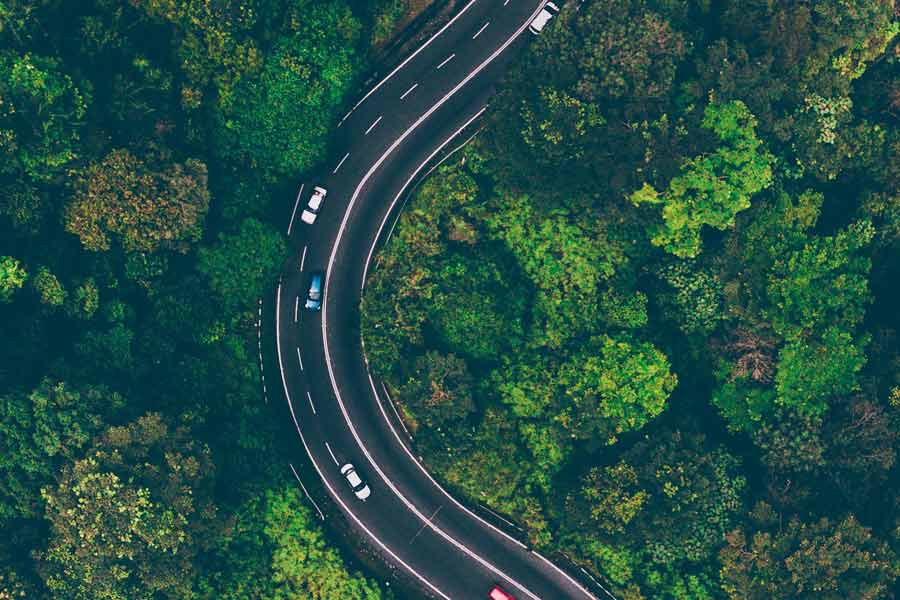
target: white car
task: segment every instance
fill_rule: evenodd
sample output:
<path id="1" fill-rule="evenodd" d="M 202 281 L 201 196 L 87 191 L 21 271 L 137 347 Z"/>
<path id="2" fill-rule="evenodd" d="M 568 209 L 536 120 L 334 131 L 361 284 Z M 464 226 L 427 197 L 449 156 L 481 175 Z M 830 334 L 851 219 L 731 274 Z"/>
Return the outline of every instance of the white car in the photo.
<path id="1" fill-rule="evenodd" d="M 341 472 L 347 480 L 356 496 L 361 500 L 365 501 L 371 494 L 370 488 L 362 480 L 352 464 L 348 463 L 341 467 Z"/>
<path id="2" fill-rule="evenodd" d="M 306 207 L 301 214 L 301 220 L 308 224 L 313 224 L 321 209 L 321 207 L 327 194 L 327 190 L 316 185 Z"/>
<path id="3" fill-rule="evenodd" d="M 529 25 L 529 30 L 534 34 L 539 34 L 550 20 L 557 14 L 559 13 L 559 7 L 552 2 L 547 2 L 539 13 L 532 21 Z"/>

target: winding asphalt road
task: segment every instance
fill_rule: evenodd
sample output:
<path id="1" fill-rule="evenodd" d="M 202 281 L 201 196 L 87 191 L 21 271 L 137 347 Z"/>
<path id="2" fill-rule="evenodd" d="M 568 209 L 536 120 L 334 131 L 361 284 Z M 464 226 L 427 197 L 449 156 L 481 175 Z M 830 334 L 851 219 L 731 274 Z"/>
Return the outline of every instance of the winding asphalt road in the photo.
<path id="1" fill-rule="evenodd" d="M 369 376 L 359 333 L 359 306 L 366 273 L 376 247 L 391 228 L 404 192 L 421 174 L 474 132 L 497 78 L 531 35 L 526 26 L 542 5 L 535 0 L 469 0 L 445 27 L 418 48 L 369 91 L 334 131 L 337 152 L 334 166 L 310 184 L 326 186 L 328 195 L 315 225 L 307 225 L 298 218 L 312 185 L 301 190 L 287 230 L 298 254 L 277 288 L 275 309 L 278 365 L 290 413 L 302 445 L 332 498 L 346 515 L 355 531 L 397 568 L 405 570 L 429 595 L 449 600 L 481 600 L 497 582 L 520 600 L 597 599 L 594 595 L 558 567 L 458 503 L 431 478 L 411 452 L 386 393 Z M 326 270 L 325 306 L 318 314 L 302 310 L 310 271 Z M 356 498 L 338 470 L 347 461 L 355 465 L 373 491 L 365 502 Z"/>

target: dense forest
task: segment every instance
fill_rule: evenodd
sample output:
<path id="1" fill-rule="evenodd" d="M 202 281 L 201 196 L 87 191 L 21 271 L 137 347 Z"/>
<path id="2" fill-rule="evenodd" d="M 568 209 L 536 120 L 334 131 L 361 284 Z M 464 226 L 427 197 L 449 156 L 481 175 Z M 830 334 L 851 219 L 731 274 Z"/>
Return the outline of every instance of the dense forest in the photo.
<path id="1" fill-rule="evenodd" d="M 900 591 L 900 310 L 900 24 L 894 0 L 592 0 L 569 3 L 509 72 L 493 102 L 482 134 L 419 186 L 377 262 L 363 301 L 362 331 L 371 366 L 387 383 L 431 471 L 470 501 L 485 504 L 524 525 L 534 546 L 567 557 L 603 578 L 620 600 L 869 600 L 894 598 Z"/>
<path id="2" fill-rule="evenodd" d="M 329 545 L 319 521 L 298 490 L 261 391 L 257 349 L 258 297 L 270 293 L 287 249 L 283 228 L 299 176 L 325 158 L 327 138 L 347 94 L 357 87 L 376 48 L 390 36 L 407 5 L 399 0 L 351 6 L 343 0 L 0 0 L 0 573 L 0 598 L 95 600 L 352 598 L 371 600 L 391 596 Z"/>

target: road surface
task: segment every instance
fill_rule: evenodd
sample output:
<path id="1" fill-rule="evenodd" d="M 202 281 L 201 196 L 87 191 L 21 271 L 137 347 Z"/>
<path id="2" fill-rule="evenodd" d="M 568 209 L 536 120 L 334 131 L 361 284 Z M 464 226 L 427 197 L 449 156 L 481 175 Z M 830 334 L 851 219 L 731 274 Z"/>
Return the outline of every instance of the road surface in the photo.
<path id="1" fill-rule="evenodd" d="M 457 502 L 434 482 L 412 454 L 384 390 L 371 379 L 366 366 L 359 331 L 359 306 L 365 274 L 379 241 L 389 231 L 406 189 L 426 170 L 474 132 L 494 84 L 531 35 L 526 26 L 542 5 L 534 0 L 471 0 L 438 32 L 371 88 L 335 130 L 335 163 L 302 189 L 287 227 L 297 253 L 277 288 L 275 310 L 278 365 L 290 415 L 301 443 L 329 494 L 345 513 L 355 532 L 435 598 L 458 600 L 484 599 L 493 585 L 498 583 L 520 600 L 597 599 L 595 595 L 556 566 Z M 302 309 L 310 271 L 326 271 L 325 303 L 320 313 Z M 316 224 L 309 226 L 299 216 L 313 184 L 329 190 Z M 354 464 L 373 491 L 365 502 L 357 499 L 339 471 L 346 462 Z"/>

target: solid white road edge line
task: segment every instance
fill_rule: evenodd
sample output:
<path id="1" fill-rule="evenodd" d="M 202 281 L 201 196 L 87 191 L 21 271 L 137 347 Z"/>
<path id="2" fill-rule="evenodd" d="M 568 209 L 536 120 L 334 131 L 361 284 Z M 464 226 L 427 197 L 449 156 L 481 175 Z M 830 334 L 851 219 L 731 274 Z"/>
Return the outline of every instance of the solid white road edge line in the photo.
<path id="1" fill-rule="evenodd" d="M 437 32 L 403 61 L 376 85 L 361 99 L 352 108 L 339 122 L 342 123 L 370 96 L 417 55 L 428 46 L 468 10 L 478 0 L 470 0 L 470 2 L 465 6 L 449 21 Z"/>
<path id="2" fill-rule="evenodd" d="M 382 120 L 383 116 L 379 116 L 369 127 L 365 132 L 364 135 L 368 135 L 375 126 Z"/>
<path id="3" fill-rule="evenodd" d="M 489 25 L 491 21 L 487 21 L 472 37 L 473 40 L 477 38 Z"/>
<path id="4" fill-rule="evenodd" d="M 335 168 L 332 174 L 336 174 L 345 161 L 349 156 L 350 153 L 348 152 L 343 157 Z"/>
<path id="5" fill-rule="evenodd" d="M 438 70 L 440 69 L 451 60 L 455 57 L 455 53 L 452 53 L 452 54 L 439 64 L 437 65 L 436 69 Z"/>
<path id="6" fill-rule="evenodd" d="M 297 210 L 304 186 L 302 183 L 301 185 L 296 198 L 291 217 L 287 231 L 287 235 L 290 236 L 295 216 Z"/>
<path id="7" fill-rule="evenodd" d="M 386 553 L 427 587 L 445 600 L 453 600 L 434 584 L 403 560 L 384 542 L 373 533 L 339 496 L 325 476 L 319 465 L 316 461 L 304 437 L 296 417 L 286 381 L 283 364 L 280 336 L 280 309 L 281 283 L 278 284 L 276 298 L 276 346 L 282 382 L 285 395 L 294 424 L 305 450 L 320 478 L 335 501 L 356 524 L 364 532 Z"/>
<path id="8" fill-rule="evenodd" d="M 324 350 L 329 377 L 341 411 L 354 438 L 364 455 L 385 483 L 408 508 L 426 523 L 424 515 L 401 493 L 376 462 L 363 443 L 342 400 L 328 349 L 327 324 L 328 286 L 331 280 L 331 274 L 339 245 L 353 207 L 362 188 L 375 171 L 404 140 L 429 117 L 511 45 L 543 8 L 544 1 L 525 22 L 498 48 L 443 97 L 422 115 L 388 147 L 362 178 L 348 204 L 329 258 L 323 300 L 321 324 Z M 535 600 L 540 599 L 524 586 L 436 526 L 431 523 L 431 528 L 439 535 L 483 566 Z"/>
<path id="9" fill-rule="evenodd" d="M 403 93 L 400 97 L 401 100 L 405 99 L 405 97 L 413 91 L 419 85 L 418 83 L 414 83 L 410 88 Z"/>
<path id="10" fill-rule="evenodd" d="M 313 505 L 318 513 L 321 520 L 325 521 L 325 517 L 319 506 L 311 496 L 307 490 L 301 479 L 299 477 L 293 465 L 289 463 L 291 469 L 300 486 L 307 498 Z"/>

